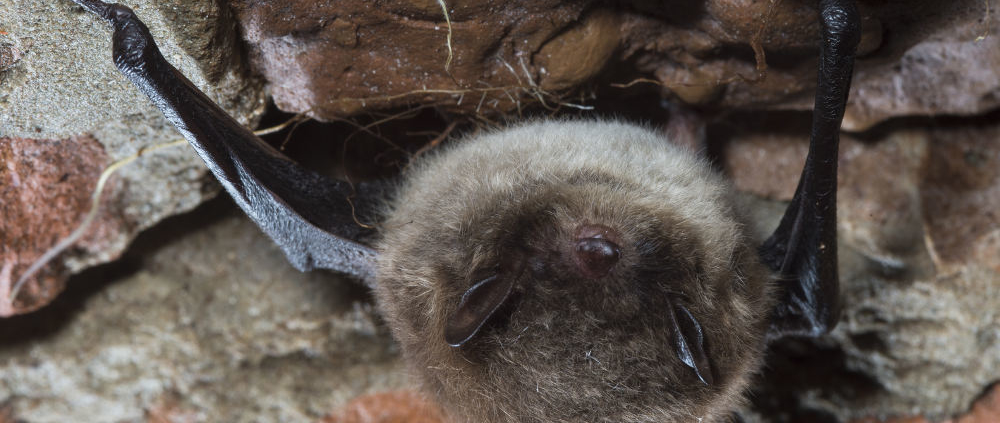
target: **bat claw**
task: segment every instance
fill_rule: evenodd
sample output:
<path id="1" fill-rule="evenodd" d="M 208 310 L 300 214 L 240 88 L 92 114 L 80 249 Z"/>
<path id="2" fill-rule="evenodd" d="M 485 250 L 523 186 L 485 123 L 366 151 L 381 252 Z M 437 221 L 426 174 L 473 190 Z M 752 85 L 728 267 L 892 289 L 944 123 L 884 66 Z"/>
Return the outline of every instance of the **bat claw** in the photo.
<path id="1" fill-rule="evenodd" d="M 100 0 L 72 0 L 78 5 L 110 22 L 111 20 L 111 10 L 112 6 Z"/>
<path id="2" fill-rule="evenodd" d="M 72 0 L 78 5 L 100 17 L 108 23 L 112 25 L 117 30 L 132 22 L 138 22 L 138 19 L 132 9 L 124 5 L 116 3 L 108 3 L 98 0 Z"/>

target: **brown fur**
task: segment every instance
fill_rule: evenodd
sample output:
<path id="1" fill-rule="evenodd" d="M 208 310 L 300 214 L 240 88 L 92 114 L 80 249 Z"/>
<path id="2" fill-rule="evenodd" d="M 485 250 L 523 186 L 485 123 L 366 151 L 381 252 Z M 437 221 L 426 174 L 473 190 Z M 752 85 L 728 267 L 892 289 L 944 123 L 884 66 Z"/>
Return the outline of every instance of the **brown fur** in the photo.
<path id="1" fill-rule="evenodd" d="M 761 364 L 766 316 L 771 307 L 769 275 L 758 260 L 726 182 L 704 163 L 648 130 L 624 123 L 584 121 L 536 122 L 467 139 L 417 164 L 388 210 L 379 247 L 377 295 L 380 307 L 419 381 L 458 422 L 547 422 L 580 421 L 627 422 L 723 421 L 740 402 L 749 377 Z M 529 269 L 516 283 L 511 300 L 471 341 L 459 348 L 448 347 L 443 338 L 445 324 L 468 288 L 492 273 L 513 255 L 526 262 Z M 582 224 L 601 224 L 621 233 L 621 259 L 606 277 L 583 279 L 567 257 L 574 230 Z M 667 301 L 680 301 L 702 325 L 715 382 L 706 387 L 677 356 L 665 312 Z"/>

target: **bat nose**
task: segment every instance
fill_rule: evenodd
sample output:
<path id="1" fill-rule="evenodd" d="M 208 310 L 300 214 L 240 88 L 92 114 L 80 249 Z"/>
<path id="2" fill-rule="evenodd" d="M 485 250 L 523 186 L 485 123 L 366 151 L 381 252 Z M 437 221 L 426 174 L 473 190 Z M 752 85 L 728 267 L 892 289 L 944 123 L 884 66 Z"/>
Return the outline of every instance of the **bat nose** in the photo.
<path id="1" fill-rule="evenodd" d="M 593 225 L 589 224 L 580 226 L 576 231 L 576 242 L 574 246 L 574 260 L 582 275 L 587 278 L 596 279 L 606 276 L 619 260 L 621 252 L 619 246 L 615 241 L 618 237 L 617 233 L 612 229 L 602 225 Z"/>

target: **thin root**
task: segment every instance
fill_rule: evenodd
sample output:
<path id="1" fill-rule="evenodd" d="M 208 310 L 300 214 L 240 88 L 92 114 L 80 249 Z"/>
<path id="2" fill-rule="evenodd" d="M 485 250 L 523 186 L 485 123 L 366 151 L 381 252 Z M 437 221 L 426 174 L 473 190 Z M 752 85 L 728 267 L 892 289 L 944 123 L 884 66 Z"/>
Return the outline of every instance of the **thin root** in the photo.
<path id="1" fill-rule="evenodd" d="M 29 278 L 64 250 L 72 245 L 84 235 L 100 209 L 100 197 L 109 178 L 119 169 L 135 160 L 144 154 L 185 143 L 184 139 L 157 145 L 145 149 L 141 149 L 136 153 L 109 165 L 101 174 L 91 197 L 91 206 L 80 225 L 69 235 L 61 240 L 35 260 L 32 264 L 20 277 L 14 285 L 9 297 L 11 308 L 20 291 Z"/>
<path id="2" fill-rule="evenodd" d="M 757 79 L 747 77 L 741 74 L 736 74 L 738 75 L 723 79 L 718 79 L 712 82 L 701 83 L 679 82 L 663 82 L 655 79 L 647 78 L 638 78 L 626 83 L 613 83 L 609 85 L 616 88 L 628 88 L 641 83 L 648 83 L 658 85 L 665 88 L 670 88 L 678 86 L 689 87 L 698 87 L 723 85 L 737 81 L 750 82 L 757 82 Z"/>
<path id="3" fill-rule="evenodd" d="M 444 0 L 437 0 L 442 9 L 443 14 L 446 22 L 447 28 L 447 33 L 446 44 L 448 55 L 446 60 L 444 66 L 445 71 L 450 74 L 450 66 L 453 59 L 452 34 L 453 34 L 452 24 L 450 18 L 450 16 L 447 10 L 447 6 Z"/>
<path id="4" fill-rule="evenodd" d="M 762 40 L 764 31 L 768 26 L 776 10 L 777 6 L 782 0 L 771 0 L 764 18 L 752 37 L 749 43 L 754 52 L 755 63 L 757 72 L 757 77 L 753 82 L 758 82 L 766 79 L 768 66 L 766 62 L 766 55 L 763 46 Z"/>
<path id="5" fill-rule="evenodd" d="M 984 0 L 985 7 L 985 11 L 983 21 L 984 28 L 983 33 L 976 38 L 974 42 L 980 42 L 986 39 L 990 35 L 991 31 L 991 9 L 990 0 Z"/>
<path id="6" fill-rule="evenodd" d="M 410 164 L 412 161 L 438 145 L 446 139 L 450 133 L 454 130 L 459 121 L 455 120 L 450 123 L 444 130 L 433 139 L 416 151 L 411 157 Z M 406 165 L 409 166 L 409 163 Z M 405 172 L 405 166 L 404 169 Z"/>
<path id="7" fill-rule="evenodd" d="M 301 121 L 309 119 L 304 113 L 299 113 L 294 116 L 288 120 L 278 125 L 269 128 L 265 128 L 254 132 L 255 135 L 260 136 L 269 135 L 280 131 L 286 129 L 289 125 L 296 124 Z"/>
<path id="8" fill-rule="evenodd" d="M 591 111 L 592 107 L 573 103 L 567 103 L 560 100 L 560 96 L 544 90 L 539 87 L 529 78 L 529 82 L 525 83 L 520 74 L 515 71 L 508 63 L 503 62 L 505 66 L 516 78 L 519 84 L 496 87 L 491 86 L 474 88 L 450 89 L 432 89 L 424 88 L 396 94 L 361 98 L 337 98 L 328 100 L 326 104 L 347 103 L 353 102 L 365 105 L 369 102 L 389 101 L 422 95 L 443 95 L 458 96 L 462 98 L 467 94 L 481 94 L 475 109 L 475 114 L 479 115 L 484 104 L 492 104 L 495 108 L 496 98 L 486 99 L 492 94 L 507 101 L 511 101 L 515 106 L 521 106 L 513 93 L 520 92 L 525 93 L 537 103 L 550 111 L 562 106 Z M 315 110 L 316 106 L 309 110 Z M 556 106 L 549 103 L 553 102 Z"/>
<path id="9" fill-rule="evenodd" d="M 0 309 L 13 311 L 13 305 L 20 291 L 31 277 L 61 253 L 79 240 L 87 231 L 100 210 L 100 200 L 104 189 L 110 177 L 120 169 L 144 155 L 175 146 L 186 144 L 185 140 L 181 139 L 140 149 L 134 154 L 117 161 L 105 168 L 99 177 L 91 198 L 91 205 L 85 217 L 74 231 L 51 247 L 32 263 L 29 267 L 19 278 L 10 291 L 7 304 Z M 297 116 L 290 120 L 274 127 L 267 128 L 254 132 L 255 135 L 269 134 L 283 129 L 301 117 Z"/>

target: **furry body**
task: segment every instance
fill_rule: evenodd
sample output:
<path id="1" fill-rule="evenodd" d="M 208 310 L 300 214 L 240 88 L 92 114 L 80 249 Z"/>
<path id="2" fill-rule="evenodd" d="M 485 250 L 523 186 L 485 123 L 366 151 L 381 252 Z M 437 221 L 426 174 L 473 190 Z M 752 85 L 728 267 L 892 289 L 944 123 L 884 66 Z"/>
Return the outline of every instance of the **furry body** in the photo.
<path id="1" fill-rule="evenodd" d="M 741 398 L 749 377 L 760 365 L 768 314 L 772 304 L 768 272 L 761 264 L 731 198 L 731 187 L 702 161 L 647 129 L 616 122 L 574 121 L 541 121 L 466 139 L 417 164 L 389 208 L 378 246 L 376 296 L 387 320 L 418 380 L 461 422 L 532 422 L 587 421 L 626 422 L 720 421 L 728 417 Z M 459 348 L 443 343 L 444 327 L 468 288 L 514 259 L 526 267 L 514 286 L 512 297 L 475 338 Z M 616 230 L 622 256 L 606 276 L 585 278 L 571 260 L 575 228 L 595 224 Z M 663 310 L 680 302 L 702 326 L 714 383 L 704 385 L 678 357 L 671 341 L 672 330 Z"/>

